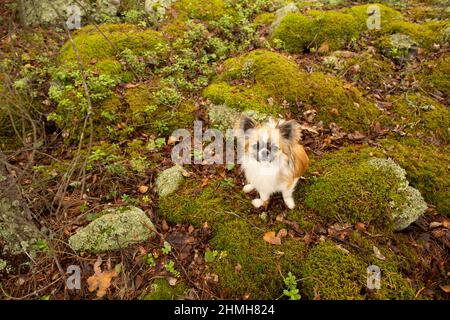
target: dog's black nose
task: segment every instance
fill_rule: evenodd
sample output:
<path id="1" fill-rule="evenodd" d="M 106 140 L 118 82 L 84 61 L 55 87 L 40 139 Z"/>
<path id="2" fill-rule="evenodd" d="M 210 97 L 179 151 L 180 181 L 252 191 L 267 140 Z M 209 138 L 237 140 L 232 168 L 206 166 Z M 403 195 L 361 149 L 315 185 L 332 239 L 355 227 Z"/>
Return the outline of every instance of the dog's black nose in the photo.
<path id="1" fill-rule="evenodd" d="M 265 161 L 269 160 L 270 156 L 270 151 L 266 150 L 268 149 L 262 149 L 264 150 L 260 150 L 258 154 L 259 157 L 258 157 L 260 161 Z"/>

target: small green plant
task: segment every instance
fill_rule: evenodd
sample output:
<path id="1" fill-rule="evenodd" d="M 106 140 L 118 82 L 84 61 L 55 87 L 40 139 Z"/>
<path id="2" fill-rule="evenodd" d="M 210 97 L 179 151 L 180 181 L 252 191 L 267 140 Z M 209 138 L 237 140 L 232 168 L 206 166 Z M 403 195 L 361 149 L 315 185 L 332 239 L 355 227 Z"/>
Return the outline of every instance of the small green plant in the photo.
<path id="1" fill-rule="evenodd" d="M 224 187 L 234 187 L 235 185 L 235 184 L 232 178 L 230 177 L 228 177 L 221 181 L 221 186 Z"/>
<path id="2" fill-rule="evenodd" d="M 165 265 L 166 270 L 170 273 L 177 278 L 180 277 L 180 273 L 175 269 L 173 260 L 168 260 L 170 261 L 166 264 Z"/>
<path id="3" fill-rule="evenodd" d="M 144 260 L 148 266 L 153 267 L 157 266 L 156 265 L 156 262 L 152 253 L 148 253 L 144 256 Z"/>
<path id="4" fill-rule="evenodd" d="M 41 240 L 36 241 L 36 243 L 34 243 L 32 247 L 35 251 L 40 252 L 47 252 L 49 249 L 48 245 L 45 240 L 39 239 Z"/>
<path id="5" fill-rule="evenodd" d="M 217 250 L 214 250 L 212 251 L 209 250 L 205 252 L 205 262 L 209 263 L 214 261 L 218 255 L 219 254 Z"/>
<path id="6" fill-rule="evenodd" d="M 172 251 L 172 246 L 171 248 L 170 242 L 169 244 L 166 240 L 164 243 L 164 247 L 161 250 L 163 253 L 164 254 L 166 255 Z"/>
<path id="7" fill-rule="evenodd" d="M 301 297 L 299 293 L 299 289 L 297 287 L 297 281 L 295 276 L 290 272 L 289 272 L 287 276 L 288 277 L 283 278 L 284 283 L 286 287 L 287 288 L 283 290 L 283 294 L 288 297 L 289 297 L 290 300 L 300 300 Z"/>

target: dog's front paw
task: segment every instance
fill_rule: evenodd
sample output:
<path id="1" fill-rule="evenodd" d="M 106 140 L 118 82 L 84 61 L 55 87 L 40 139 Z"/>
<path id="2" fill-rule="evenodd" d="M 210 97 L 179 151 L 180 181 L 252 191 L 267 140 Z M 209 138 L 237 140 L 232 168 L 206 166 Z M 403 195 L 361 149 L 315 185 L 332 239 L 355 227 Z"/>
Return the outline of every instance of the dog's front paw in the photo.
<path id="1" fill-rule="evenodd" d="M 286 206 L 290 209 L 293 209 L 295 207 L 295 203 L 293 199 L 294 198 L 287 198 L 286 200 L 285 198 L 285 202 Z"/>
<path id="2" fill-rule="evenodd" d="M 252 184 L 248 184 L 246 185 L 245 185 L 243 189 L 244 193 L 249 193 L 253 191 L 255 189 L 253 185 Z"/>
<path id="3" fill-rule="evenodd" d="M 252 200 L 252 205 L 256 208 L 260 208 L 264 203 L 264 201 L 263 200 L 258 198 L 259 199 L 256 199 Z"/>

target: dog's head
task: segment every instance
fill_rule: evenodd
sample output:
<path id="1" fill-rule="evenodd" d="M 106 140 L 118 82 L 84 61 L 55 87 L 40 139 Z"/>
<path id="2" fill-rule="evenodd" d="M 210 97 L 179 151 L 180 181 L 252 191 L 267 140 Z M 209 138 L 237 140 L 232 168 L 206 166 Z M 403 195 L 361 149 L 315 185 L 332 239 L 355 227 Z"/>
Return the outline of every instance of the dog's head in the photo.
<path id="1" fill-rule="evenodd" d="M 245 154 L 255 159 L 259 162 L 268 163 L 278 160 L 282 157 L 292 158 L 292 154 L 300 138 L 300 128 L 296 121 L 292 120 L 287 121 L 281 120 L 277 122 L 270 120 L 267 122 L 259 125 L 256 121 L 249 117 L 243 117 L 240 121 L 241 134 L 243 134 L 245 138 L 244 150 Z"/>

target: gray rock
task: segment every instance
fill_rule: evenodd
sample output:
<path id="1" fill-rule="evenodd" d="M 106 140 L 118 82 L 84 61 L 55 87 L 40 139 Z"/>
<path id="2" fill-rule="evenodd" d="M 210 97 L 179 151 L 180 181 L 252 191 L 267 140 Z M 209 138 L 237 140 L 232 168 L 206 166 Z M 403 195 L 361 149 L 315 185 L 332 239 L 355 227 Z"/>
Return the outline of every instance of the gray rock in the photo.
<path id="1" fill-rule="evenodd" d="M 131 206 L 105 210 L 100 217 L 95 220 L 85 227 L 77 231 L 76 234 L 69 238 L 69 244 L 75 251 L 85 251 L 97 253 L 121 249 L 133 244 L 139 243 L 147 240 L 155 236 L 154 227 L 153 223 L 141 209 Z"/>
<path id="2" fill-rule="evenodd" d="M 176 191 L 181 183 L 182 183 L 184 179 L 183 174 L 184 170 L 179 164 L 165 170 L 159 174 L 156 180 L 156 189 L 160 197 L 164 197 Z"/>
<path id="3" fill-rule="evenodd" d="M 67 10 L 68 7 L 74 5 L 78 6 L 80 10 L 82 18 L 88 15 L 94 18 L 99 18 L 103 16 L 107 16 L 111 17 L 116 16 L 119 8 L 121 4 L 120 0 L 51 0 L 23 0 L 23 15 L 24 23 L 28 25 L 38 25 L 42 24 L 49 25 L 56 25 L 61 24 L 61 16 L 66 22 L 69 17 Z"/>
<path id="4" fill-rule="evenodd" d="M 404 62 L 414 57 L 418 52 L 419 47 L 417 43 L 409 36 L 401 33 L 397 33 L 387 37 L 381 40 L 381 49 L 384 55 L 400 62 Z"/>
<path id="5" fill-rule="evenodd" d="M 284 17 L 288 14 L 294 12 L 298 12 L 299 10 L 295 3 L 292 2 L 281 8 L 276 11 L 276 16 L 274 21 L 271 25 L 269 29 L 269 32 L 272 33 L 278 26 L 281 22 Z"/>

